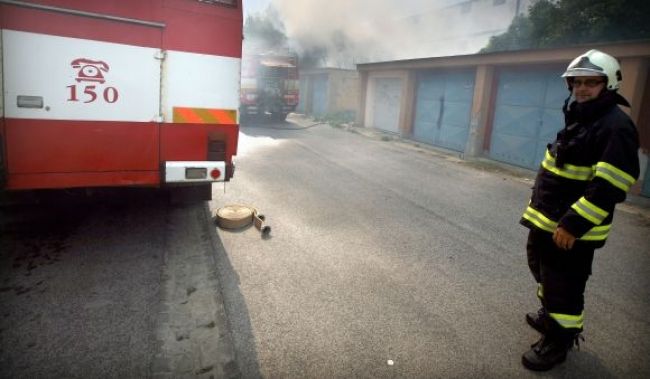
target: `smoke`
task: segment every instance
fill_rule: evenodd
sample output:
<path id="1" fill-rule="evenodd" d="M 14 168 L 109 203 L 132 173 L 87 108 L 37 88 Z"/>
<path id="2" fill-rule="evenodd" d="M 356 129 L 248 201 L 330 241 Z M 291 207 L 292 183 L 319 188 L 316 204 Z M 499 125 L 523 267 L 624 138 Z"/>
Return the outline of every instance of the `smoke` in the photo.
<path id="1" fill-rule="evenodd" d="M 301 0 L 271 0 L 265 15 L 274 17 L 276 26 L 286 35 L 288 45 L 300 55 L 305 64 L 324 67 L 352 68 L 358 63 L 476 53 L 487 44 L 489 37 L 506 30 L 515 13 L 515 3 L 528 3 L 535 0 L 507 0 L 500 6 L 493 0 Z"/>
<path id="2" fill-rule="evenodd" d="M 281 17 L 274 6 L 269 6 L 264 11 L 248 15 L 245 20 L 244 25 L 244 40 L 243 45 L 244 51 L 244 55 L 258 53 L 263 53 L 267 51 L 289 50 L 289 42 L 285 32 Z"/>
<path id="3" fill-rule="evenodd" d="M 295 49 L 303 56 L 308 56 L 312 60 L 321 60 L 320 64 L 324 66 L 339 67 L 353 67 L 355 63 L 364 60 L 373 60 L 378 58 L 391 56 L 391 50 L 380 30 L 391 25 L 395 7 L 394 1 L 361 0 L 350 1 L 340 0 L 323 1 L 319 0 L 303 0 L 299 1 L 285 0 L 272 0 L 272 4 L 278 11 L 282 18 L 287 35 L 295 45 Z M 325 56 L 310 57 L 314 52 Z"/>

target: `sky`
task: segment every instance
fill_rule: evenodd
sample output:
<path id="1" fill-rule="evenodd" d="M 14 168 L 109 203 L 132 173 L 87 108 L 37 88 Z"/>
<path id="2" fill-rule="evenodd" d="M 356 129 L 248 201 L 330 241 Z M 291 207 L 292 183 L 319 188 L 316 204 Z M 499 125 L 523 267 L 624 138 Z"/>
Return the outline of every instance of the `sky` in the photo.
<path id="1" fill-rule="evenodd" d="M 249 14 L 261 12 L 267 8 L 271 0 L 242 0 L 243 2 L 243 8 L 245 16 Z"/>
<path id="2" fill-rule="evenodd" d="M 427 10 L 433 7 L 437 7 L 458 3 L 465 0 L 374 0 L 380 2 L 399 4 L 405 13 L 411 12 L 416 13 L 419 11 Z M 243 0 L 243 8 L 245 15 L 261 12 L 266 9 L 271 2 L 275 0 Z M 319 0 L 325 6 L 332 1 L 324 0 Z"/>

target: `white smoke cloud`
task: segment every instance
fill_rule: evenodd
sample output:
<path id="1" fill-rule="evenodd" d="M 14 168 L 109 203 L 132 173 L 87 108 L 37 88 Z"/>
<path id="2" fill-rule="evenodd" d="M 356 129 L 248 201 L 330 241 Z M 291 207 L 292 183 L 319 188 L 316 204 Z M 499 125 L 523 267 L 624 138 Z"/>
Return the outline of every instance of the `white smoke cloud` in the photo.
<path id="1" fill-rule="evenodd" d="M 270 0 L 270 6 L 276 10 L 284 27 L 285 32 L 297 51 L 305 53 L 317 48 L 326 51 L 327 58 L 323 66 L 351 68 L 357 63 L 475 53 L 486 44 L 490 36 L 505 31 L 513 17 L 516 3 L 528 3 L 532 0 L 506 0 L 501 7 L 496 6 L 493 0 L 302 0 Z M 483 14 L 483 7 L 488 14 Z M 470 12 L 463 13 L 468 8 Z"/>

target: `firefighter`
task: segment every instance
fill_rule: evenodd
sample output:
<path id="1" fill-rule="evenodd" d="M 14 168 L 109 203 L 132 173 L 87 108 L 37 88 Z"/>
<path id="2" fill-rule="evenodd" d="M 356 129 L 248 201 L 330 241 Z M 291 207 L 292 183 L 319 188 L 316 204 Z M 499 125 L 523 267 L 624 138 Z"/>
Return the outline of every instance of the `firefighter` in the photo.
<path id="1" fill-rule="evenodd" d="M 541 300 L 542 308 L 536 313 L 526 314 L 526 321 L 543 335 L 522 357 L 522 364 L 530 370 L 545 371 L 564 361 L 569 350 L 580 341 L 584 320 L 584 291 L 591 269 L 595 249 L 604 246 L 611 227 L 615 204 L 625 200 L 626 194 L 639 175 L 638 134 L 634 123 L 617 105 L 631 106 L 618 92 L 622 77 L 619 63 L 614 57 L 597 50 L 592 50 L 574 59 L 563 74 L 570 93 L 563 107 L 565 127 L 557 133 L 556 141 L 548 145 L 534 184 L 531 199 L 520 222 L 530 229 L 527 244 L 528 265 L 537 284 L 537 297 Z"/>

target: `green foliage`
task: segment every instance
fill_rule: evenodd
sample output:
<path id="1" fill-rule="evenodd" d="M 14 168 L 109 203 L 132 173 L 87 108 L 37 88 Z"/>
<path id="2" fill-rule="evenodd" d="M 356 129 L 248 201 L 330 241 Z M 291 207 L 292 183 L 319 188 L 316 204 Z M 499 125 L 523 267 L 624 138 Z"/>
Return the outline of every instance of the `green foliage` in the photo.
<path id="1" fill-rule="evenodd" d="M 650 39 L 650 0 L 539 0 L 530 7 L 527 16 L 519 16 L 515 18 L 506 32 L 500 35 L 491 37 L 487 46 L 479 52 L 485 52 L 566 46 L 600 42 L 646 39 Z"/>
<path id="2" fill-rule="evenodd" d="M 491 37 L 488 45 L 479 52 L 505 51 L 510 50 L 518 50 L 528 48 L 530 44 L 531 26 L 532 24 L 529 19 L 521 16 L 517 16 L 513 20 L 507 32 L 498 36 Z"/>

